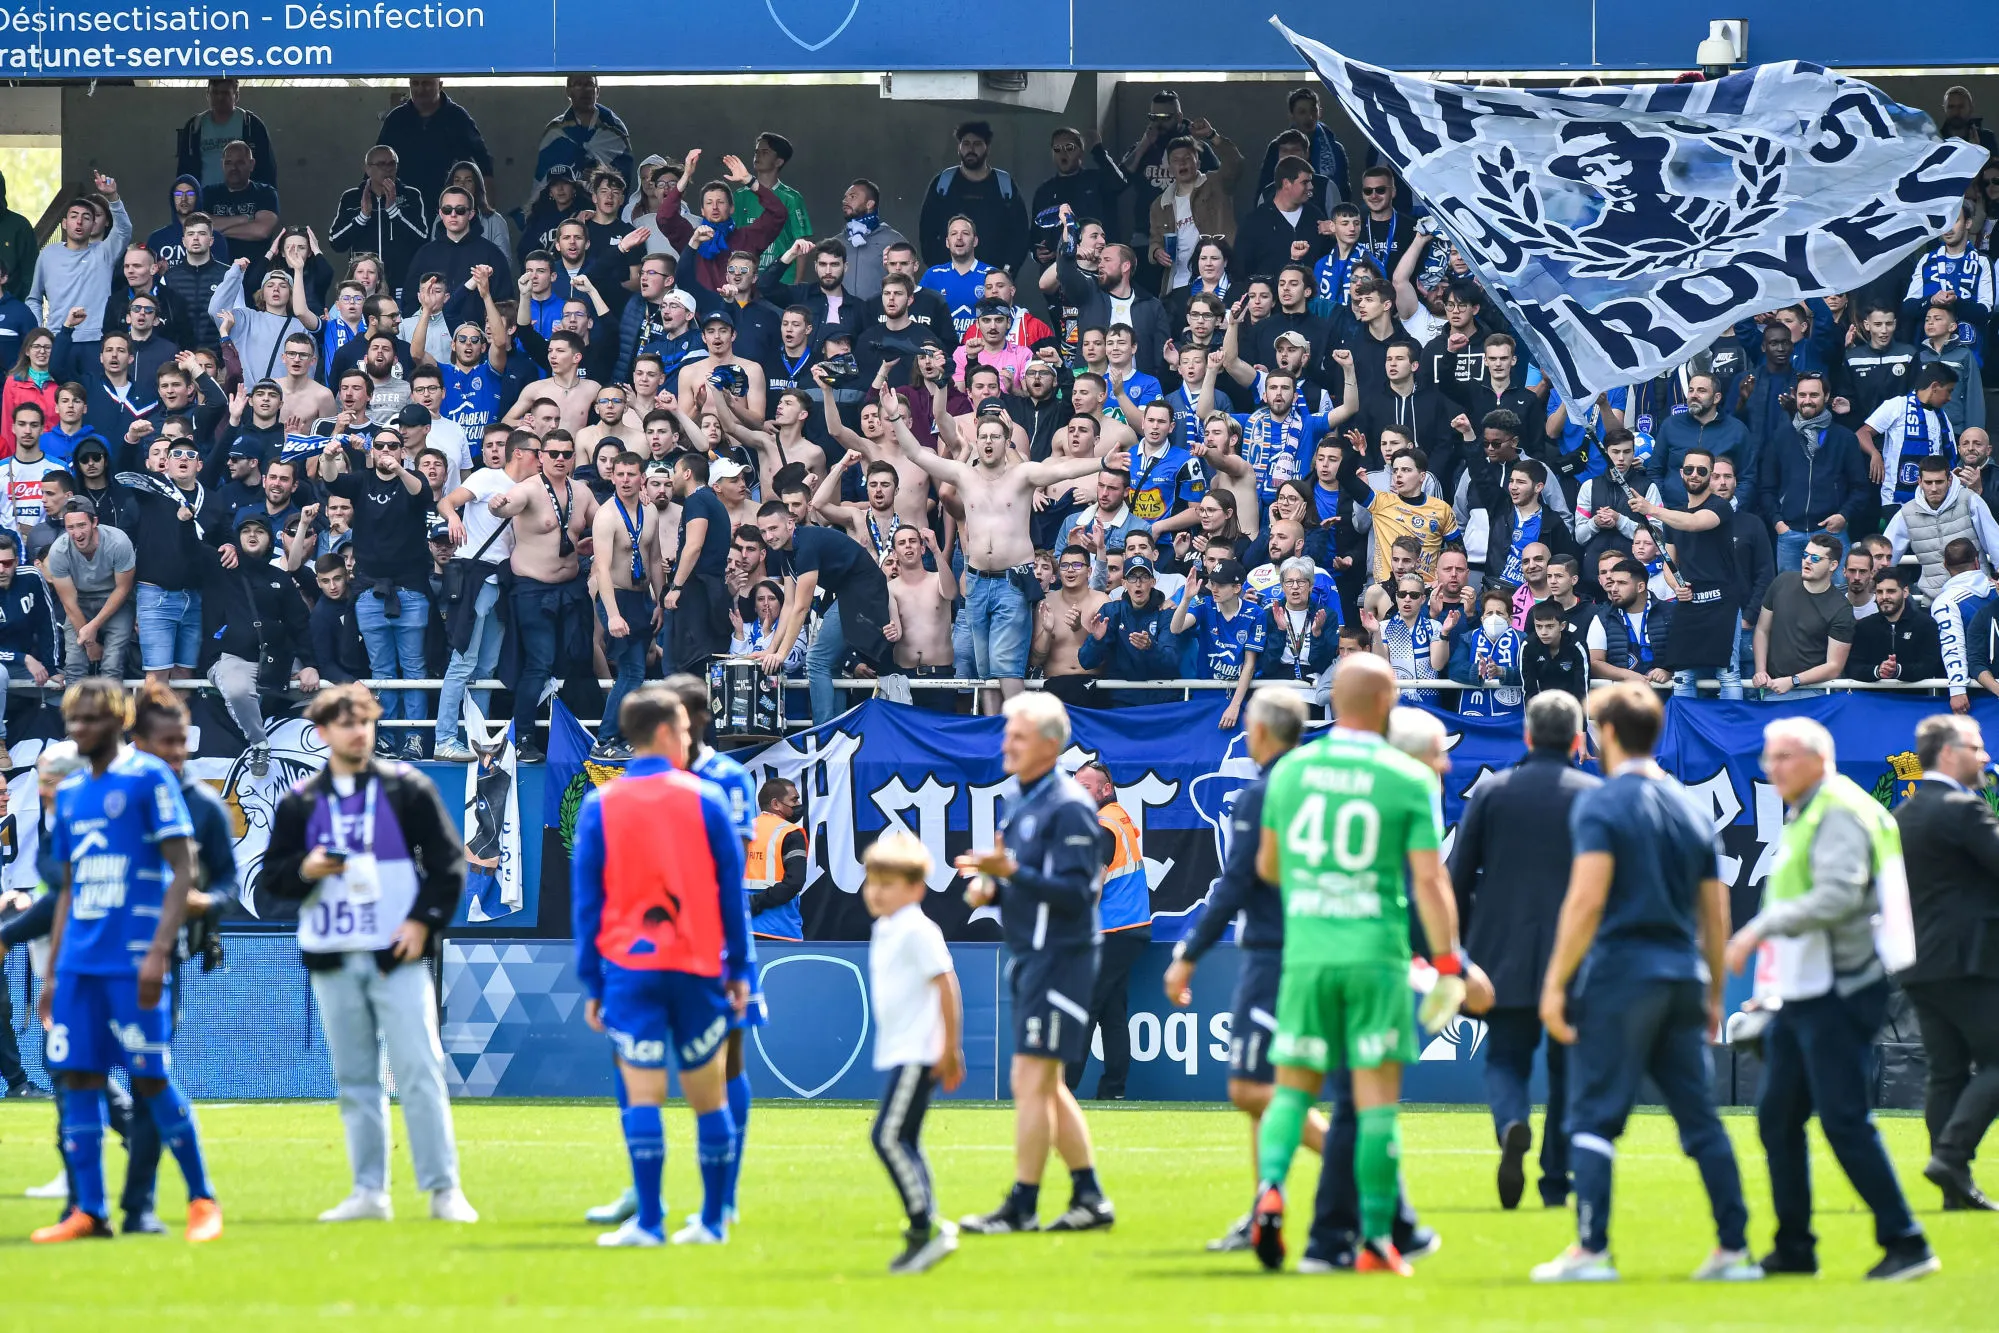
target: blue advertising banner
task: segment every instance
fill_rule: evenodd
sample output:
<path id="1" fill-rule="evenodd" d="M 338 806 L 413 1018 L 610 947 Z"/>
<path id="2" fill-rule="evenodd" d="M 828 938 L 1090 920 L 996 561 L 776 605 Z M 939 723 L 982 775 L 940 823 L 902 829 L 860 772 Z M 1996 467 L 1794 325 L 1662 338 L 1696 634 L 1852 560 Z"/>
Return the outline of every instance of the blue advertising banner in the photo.
<path id="1" fill-rule="evenodd" d="M 925 842 L 934 862 L 928 909 L 951 939 L 998 940 L 994 909 L 972 913 L 963 904 L 951 859 L 974 846 L 990 846 L 1007 780 L 1000 762 L 1001 719 L 945 715 L 872 699 L 832 722 L 759 750 L 737 753 L 759 786 L 769 777 L 787 777 L 803 792 L 813 866 L 801 903 L 808 940 L 864 940 L 872 924 L 859 897 L 862 879 L 859 857 L 869 842 L 891 827 L 906 830 Z M 1154 938 L 1176 940 L 1194 921 L 1224 857 L 1234 793 L 1256 773 L 1243 732 L 1220 730 L 1221 701 L 1198 700 L 1116 711 L 1075 710 L 1072 714 L 1072 743 L 1060 762 L 1069 771 L 1093 760 L 1104 763 L 1140 836 L 1152 897 Z M 587 759 L 590 739 L 557 702 L 551 735 L 543 817 L 567 849 L 584 791 L 622 770 Z M 1445 817 L 1453 827 L 1470 792 L 1487 772 L 1514 764 L 1522 752 L 1520 722 L 1439 715 L 1449 728 L 1453 771 L 1445 786 Z M 567 863 L 544 848 L 543 897 L 562 892 Z"/>
<path id="2" fill-rule="evenodd" d="M 987 70 L 1303 71 L 1303 63 L 1255 10 L 1220 10 L 1193 0 L 1024 0 L 1005 6 L 964 3 L 898 6 L 879 0 L 752 0 L 748 4 L 697 6 L 656 16 L 602 0 L 240 0 L 207 6 L 104 0 L 0 0 L 0 77 L 16 80 L 182 78 L 222 75 L 332 77 L 495 74 L 562 75 L 573 69 L 615 73 Z M 1337 32 L 1317 30 L 1360 59 L 1403 70 L 1688 69 L 1714 9 L 1703 0 L 1550 0 L 1522 24 L 1514 11 L 1473 0 L 1435 0 L 1424 6 L 1347 7 L 1338 11 Z M 1749 20 L 1751 58 L 1883 67 L 1963 66 L 1999 63 L 1999 7 L 1973 5 L 1953 13 L 1946 43 L 1923 24 L 1888 24 L 1863 0 L 1825 0 L 1804 24 L 1783 0 L 1746 0 L 1727 12 Z M 1316 13 L 1296 6 L 1281 17 L 1314 30 Z"/>

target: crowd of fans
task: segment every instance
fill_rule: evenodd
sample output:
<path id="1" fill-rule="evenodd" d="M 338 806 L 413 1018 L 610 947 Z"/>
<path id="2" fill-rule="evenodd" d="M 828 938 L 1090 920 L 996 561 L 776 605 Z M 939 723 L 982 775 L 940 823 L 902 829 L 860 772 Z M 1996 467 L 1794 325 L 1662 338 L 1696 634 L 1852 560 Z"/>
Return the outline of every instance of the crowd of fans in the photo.
<path id="1" fill-rule="evenodd" d="M 269 696 L 337 680 L 443 679 L 442 692 L 386 690 L 385 748 L 472 761 L 462 714 L 475 682 L 506 681 L 526 758 L 551 681 L 615 752 L 617 700 L 642 680 L 735 657 L 806 682 L 815 721 L 835 715 L 849 674 L 936 709 L 991 708 L 1032 681 L 1086 707 L 1158 701 L 1146 682 L 1219 681 L 1232 727 L 1252 680 L 1324 684 L 1345 654 L 1382 654 L 1412 692 L 1481 716 L 1516 712 L 1533 693 L 1625 678 L 1731 698 L 1825 690 L 1834 680 L 1942 681 L 1955 702 L 1999 686 L 1991 575 L 1999 544 L 1982 356 L 1992 331 L 1999 158 L 1982 172 L 1951 232 L 1867 289 L 1756 315 L 1668 374 L 1565 406 L 1423 205 L 1386 166 L 1350 167 L 1309 88 L 1275 106 L 1250 208 L 1237 216 L 1243 149 L 1162 91 L 1137 142 L 1117 153 L 1086 128 L 1052 134 L 1050 176 L 1030 191 L 990 163 L 991 126 L 965 121 L 907 236 L 880 215 L 880 187 L 857 175 L 829 225 L 783 177 L 794 147 L 774 131 L 704 171 L 701 150 L 643 155 L 587 75 L 537 145 L 532 196 L 505 210 L 478 126 L 434 78 L 413 78 L 329 223 L 286 213 L 268 130 L 225 79 L 181 130 L 171 199 L 135 205 L 104 175 L 72 197 L 40 251 L 24 218 L 0 215 L 0 680 L 207 676 L 262 764 Z M 1962 89 L 1951 90 L 1944 131 L 1993 146 Z"/>

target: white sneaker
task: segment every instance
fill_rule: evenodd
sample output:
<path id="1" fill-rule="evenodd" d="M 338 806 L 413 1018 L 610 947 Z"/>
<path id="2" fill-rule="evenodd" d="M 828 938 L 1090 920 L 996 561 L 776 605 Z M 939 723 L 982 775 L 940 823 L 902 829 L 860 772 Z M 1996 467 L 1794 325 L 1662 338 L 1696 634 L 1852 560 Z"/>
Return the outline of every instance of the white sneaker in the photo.
<path id="1" fill-rule="evenodd" d="M 1691 1275 L 1694 1281 L 1720 1281 L 1729 1282 L 1762 1280 L 1766 1274 L 1748 1250 L 1728 1250 L 1716 1248 Z"/>
<path id="2" fill-rule="evenodd" d="M 432 1193 L 430 1207 L 430 1215 L 433 1220 L 457 1223 L 477 1223 L 479 1216 L 459 1187 L 448 1187 Z"/>
<path id="3" fill-rule="evenodd" d="M 666 1242 L 660 1234 L 644 1229 L 634 1217 L 628 1218 L 617 1230 L 600 1234 L 595 1243 L 600 1247 L 660 1247 Z"/>
<path id="4" fill-rule="evenodd" d="M 357 1190 L 343 1201 L 319 1215 L 319 1222 L 382 1221 L 393 1221 L 393 1205 L 389 1194 L 385 1191 Z"/>
<path id="5" fill-rule="evenodd" d="M 671 1243 L 675 1245 L 719 1245 L 727 1242 L 726 1230 L 719 1233 L 709 1231 L 698 1218 L 672 1235 Z"/>
<path id="6" fill-rule="evenodd" d="M 1618 1275 L 1606 1252 L 1591 1252 L 1578 1245 L 1572 1245 L 1551 1261 L 1535 1266 L 1530 1273 L 1534 1282 L 1600 1282 L 1617 1281 Z"/>
<path id="7" fill-rule="evenodd" d="M 725 1227 L 732 1227 L 739 1224 L 741 1219 L 738 1209 L 732 1205 L 724 1209 L 724 1221 Z M 701 1225 L 701 1214 L 698 1210 L 685 1215 L 685 1224 L 690 1227 Z"/>
<path id="8" fill-rule="evenodd" d="M 67 1175 L 59 1171 L 55 1178 L 46 1185 L 28 1188 L 24 1192 L 24 1197 L 39 1200 L 59 1200 L 68 1198 Z"/>

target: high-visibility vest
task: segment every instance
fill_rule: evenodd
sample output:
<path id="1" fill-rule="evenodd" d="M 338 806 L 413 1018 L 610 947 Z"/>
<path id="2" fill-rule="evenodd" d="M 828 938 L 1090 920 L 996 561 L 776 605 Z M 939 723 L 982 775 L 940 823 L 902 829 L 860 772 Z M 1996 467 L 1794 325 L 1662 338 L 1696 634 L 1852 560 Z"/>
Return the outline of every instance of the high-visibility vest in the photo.
<path id="1" fill-rule="evenodd" d="M 1098 810 L 1100 824 L 1112 834 L 1114 845 L 1111 860 L 1104 873 L 1100 910 L 1102 930 L 1112 932 L 1149 924 L 1151 915 L 1149 889 L 1139 832 L 1128 814 L 1115 800 Z"/>
<path id="2" fill-rule="evenodd" d="M 774 813 L 760 812 L 755 820 L 746 855 L 744 882 L 746 891 L 754 892 L 768 888 L 784 879 L 782 845 L 793 831 L 803 832 L 803 825 L 787 821 Z M 795 897 L 790 903 L 755 914 L 751 923 L 753 934 L 786 940 L 802 940 L 802 917 Z"/>

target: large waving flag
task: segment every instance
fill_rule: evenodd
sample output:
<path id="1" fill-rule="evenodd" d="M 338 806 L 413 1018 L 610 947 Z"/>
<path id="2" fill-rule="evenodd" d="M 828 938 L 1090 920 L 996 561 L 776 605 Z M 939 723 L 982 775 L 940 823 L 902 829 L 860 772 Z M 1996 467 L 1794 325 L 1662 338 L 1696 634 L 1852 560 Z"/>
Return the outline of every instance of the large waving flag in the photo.
<path id="1" fill-rule="evenodd" d="M 1740 318 L 1816 296 L 1859 289 L 1957 220 L 1964 192 L 1988 156 L 1981 146 L 1940 139 L 1926 115 L 1895 103 L 1874 86 L 1801 61 L 1764 65 L 1711 82 L 1620 88 L 1517 90 L 1464 87 L 1391 72 L 1344 56 L 1273 19 L 1379 150 L 1431 208 L 1566 400 L 1582 401 L 1605 389 L 1647 379 L 1687 360 Z"/>

